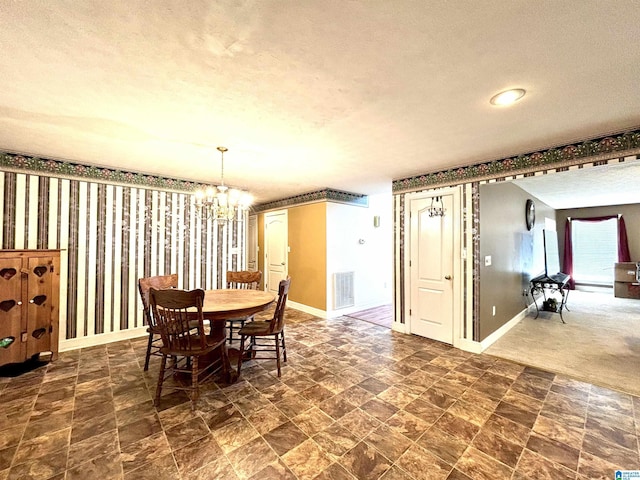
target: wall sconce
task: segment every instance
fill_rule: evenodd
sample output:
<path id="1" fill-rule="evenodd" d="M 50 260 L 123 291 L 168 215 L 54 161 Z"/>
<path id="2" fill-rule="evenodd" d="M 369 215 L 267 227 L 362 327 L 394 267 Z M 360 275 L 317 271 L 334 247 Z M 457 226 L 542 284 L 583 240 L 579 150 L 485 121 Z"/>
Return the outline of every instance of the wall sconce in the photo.
<path id="1" fill-rule="evenodd" d="M 431 197 L 431 204 L 428 208 L 429 216 L 431 217 L 444 216 L 446 210 L 444 207 L 441 196 Z"/>
<path id="2" fill-rule="evenodd" d="M 376 228 L 380 227 L 380 216 L 374 216 L 373 219 L 373 226 Z"/>

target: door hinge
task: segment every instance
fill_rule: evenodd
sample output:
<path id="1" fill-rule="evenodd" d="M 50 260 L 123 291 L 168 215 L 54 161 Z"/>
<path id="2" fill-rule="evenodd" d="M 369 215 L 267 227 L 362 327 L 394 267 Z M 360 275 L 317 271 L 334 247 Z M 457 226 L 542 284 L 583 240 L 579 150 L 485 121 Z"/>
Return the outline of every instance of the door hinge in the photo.
<path id="1" fill-rule="evenodd" d="M 409 316 L 413 315 L 412 314 L 412 310 L 410 308 L 409 310 Z"/>
<path id="2" fill-rule="evenodd" d="M 54 266 L 52 265 L 50 265 L 50 272 L 54 272 Z"/>

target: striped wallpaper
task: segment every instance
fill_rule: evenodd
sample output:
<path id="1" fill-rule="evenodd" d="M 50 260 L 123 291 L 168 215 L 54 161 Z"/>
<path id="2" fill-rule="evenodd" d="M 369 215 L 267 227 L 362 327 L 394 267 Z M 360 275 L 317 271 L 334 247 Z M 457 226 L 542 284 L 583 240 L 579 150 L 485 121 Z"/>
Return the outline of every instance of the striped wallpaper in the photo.
<path id="1" fill-rule="evenodd" d="M 0 248 L 5 249 L 61 249 L 61 281 L 60 324 L 61 339 L 72 339 L 126 330 L 143 326 L 142 306 L 137 289 L 137 278 L 178 272 L 181 288 L 221 288 L 227 270 L 245 268 L 246 220 L 222 225 L 196 217 L 191 194 L 30 174 L 0 171 Z"/>

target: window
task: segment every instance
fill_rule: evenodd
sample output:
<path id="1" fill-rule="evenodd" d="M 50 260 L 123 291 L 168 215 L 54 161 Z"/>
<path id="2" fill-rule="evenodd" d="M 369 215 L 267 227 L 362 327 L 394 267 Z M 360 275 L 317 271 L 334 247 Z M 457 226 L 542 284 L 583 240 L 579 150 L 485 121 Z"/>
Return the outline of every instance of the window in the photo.
<path id="1" fill-rule="evenodd" d="M 573 277 L 576 283 L 613 286 L 613 273 L 614 263 L 618 261 L 617 242 L 617 218 L 612 218 L 607 220 L 592 222 L 580 221 L 576 220 L 572 222 L 573 264 Z"/>

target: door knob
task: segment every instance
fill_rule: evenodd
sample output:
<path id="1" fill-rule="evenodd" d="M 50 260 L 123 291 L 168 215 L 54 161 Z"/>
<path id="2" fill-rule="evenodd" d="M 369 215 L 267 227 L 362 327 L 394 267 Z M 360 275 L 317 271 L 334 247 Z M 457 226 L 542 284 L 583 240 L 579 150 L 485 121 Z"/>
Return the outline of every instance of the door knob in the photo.
<path id="1" fill-rule="evenodd" d="M 451 275 L 446 275 L 444 278 L 447 280 L 451 280 L 452 279 Z"/>

